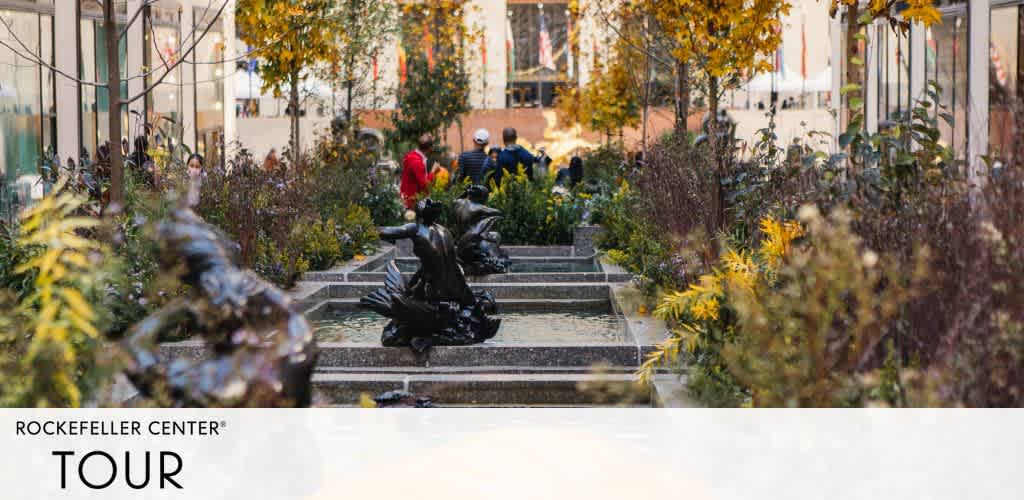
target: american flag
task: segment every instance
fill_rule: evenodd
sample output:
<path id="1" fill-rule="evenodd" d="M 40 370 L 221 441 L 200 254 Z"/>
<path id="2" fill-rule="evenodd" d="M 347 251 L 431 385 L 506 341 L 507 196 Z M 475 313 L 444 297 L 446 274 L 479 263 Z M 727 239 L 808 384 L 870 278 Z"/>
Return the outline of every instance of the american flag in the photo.
<path id="1" fill-rule="evenodd" d="M 539 13 L 540 24 L 539 37 L 539 62 L 540 66 L 552 70 L 556 70 L 555 63 L 553 57 L 551 40 L 545 21 L 543 10 L 541 9 Z"/>

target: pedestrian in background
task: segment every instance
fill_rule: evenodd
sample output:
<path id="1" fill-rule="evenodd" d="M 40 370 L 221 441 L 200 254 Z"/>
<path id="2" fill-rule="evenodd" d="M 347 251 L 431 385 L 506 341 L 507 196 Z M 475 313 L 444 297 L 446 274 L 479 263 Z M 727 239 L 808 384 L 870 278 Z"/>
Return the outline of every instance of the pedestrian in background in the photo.
<path id="1" fill-rule="evenodd" d="M 474 146 L 472 150 L 466 151 L 460 155 L 458 160 L 459 170 L 457 181 L 461 185 L 468 176 L 473 184 L 482 184 L 490 159 L 485 151 L 489 141 L 489 132 L 485 129 L 480 128 L 474 132 L 473 139 Z"/>
<path id="2" fill-rule="evenodd" d="M 440 170 L 440 166 L 436 163 L 428 173 L 427 167 L 428 157 L 433 151 L 433 144 L 434 140 L 431 134 L 427 133 L 420 136 L 417 142 L 417 147 L 408 153 L 403 160 L 400 187 L 400 192 L 404 205 L 410 210 L 414 208 L 418 197 L 429 195 L 429 188 L 435 174 Z"/>
<path id="3" fill-rule="evenodd" d="M 499 152 L 498 163 L 499 168 L 495 173 L 495 179 L 496 183 L 500 184 L 502 176 L 507 173 L 516 174 L 518 166 L 522 165 L 528 178 L 532 181 L 534 177 L 534 173 L 533 164 L 543 161 L 544 155 L 544 149 L 540 148 L 540 155 L 534 156 L 521 146 L 517 144 L 517 131 L 513 128 L 504 128 L 502 135 L 505 147 Z"/>
<path id="4" fill-rule="evenodd" d="M 204 160 L 202 156 L 197 153 L 194 153 L 189 156 L 187 163 L 189 182 L 189 186 L 187 199 L 189 208 L 194 208 L 199 204 L 200 198 L 203 173 Z"/>

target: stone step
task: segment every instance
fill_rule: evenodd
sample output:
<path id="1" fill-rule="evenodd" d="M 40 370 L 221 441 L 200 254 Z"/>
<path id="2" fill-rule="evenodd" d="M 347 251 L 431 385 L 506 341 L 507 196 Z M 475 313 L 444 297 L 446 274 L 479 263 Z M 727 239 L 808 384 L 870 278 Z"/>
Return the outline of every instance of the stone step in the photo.
<path id="1" fill-rule="evenodd" d="M 405 390 L 420 396 L 430 396 L 437 405 L 478 405 L 493 406 L 540 405 L 575 405 L 601 402 L 600 393 L 581 390 L 581 384 L 598 384 L 613 391 L 626 391 L 635 386 L 634 376 L 626 374 L 602 374 L 580 373 L 553 374 L 402 374 L 318 373 L 312 377 L 317 404 L 334 405 L 356 404 L 362 394 L 375 395 L 392 390 Z M 651 398 L 647 395 L 632 403 L 642 403 Z M 636 389 L 642 395 L 643 389 Z"/>
<path id="2" fill-rule="evenodd" d="M 507 345 L 480 344 L 467 346 L 454 346 L 434 347 L 424 354 L 418 354 L 407 348 L 389 348 L 373 345 L 324 343 L 320 345 L 321 351 L 319 367 L 374 367 L 378 368 L 393 367 L 467 367 L 472 368 L 489 366 L 516 367 L 529 367 L 588 368 L 599 365 L 618 367 L 636 367 L 642 362 L 641 353 L 646 352 L 635 345 L 615 344 L 576 345 L 554 344 L 541 345 L 537 344 Z"/>
<path id="3" fill-rule="evenodd" d="M 571 345 L 567 344 L 529 344 L 511 345 L 481 344 L 466 346 L 433 347 L 426 354 L 418 354 L 407 348 L 384 347 L 371 344 L 321 343 L 318 368 L 331 368 L 459 367 L 468 368 L 491 367 L 519 367 L 585 369 L 597 366 L 619 367 L 629 369 L 639 366 L 645 355 L 654 347 L 620 344 Z M 206 357 L 206 349 L 200 340 L 161 344 L 160 354 L 163 359 L 182 357 L 188 359 L 200 359 Z"/>
<path id="4" fill-rule="evenodd" d="M 356 373 L 390 375 L 394 374 L 413 375 L 424 375 L 431 374 L 435 375 L 450 374 L 553 374 L 583 374 L 596 372 L 593 367 L 571 367 L 567 368 L 555 367 L 505 366 L 449 367 L 451 366 L 427 367 L 405 366 L 407 367 L 318 367 L 315 373 L 330 374 L 343 374 Z M 635 367 L 619 367 L 603 366 L 600 372 L 605 373 L 630 374 L 635 372 Z"/>

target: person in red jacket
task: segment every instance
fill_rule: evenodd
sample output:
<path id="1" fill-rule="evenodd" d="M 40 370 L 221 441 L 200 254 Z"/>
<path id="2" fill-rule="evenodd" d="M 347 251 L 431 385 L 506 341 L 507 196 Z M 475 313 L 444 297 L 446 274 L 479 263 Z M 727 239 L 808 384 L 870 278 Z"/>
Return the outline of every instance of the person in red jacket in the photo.
<path id="1" fill-rule="evenodd" d="M 404 157 L 400 185 L 400 192 L 403 202 L 408 209 L 414 209 L 419 194 L 429 194 L 429 186 L 440 167 L 437 163 L 428 173 L 426 166 L 428 155 L 433 151 L 433 136 L 428 133 L 420 136 L 418 140 L 418 147 L 410 152 Z"/>

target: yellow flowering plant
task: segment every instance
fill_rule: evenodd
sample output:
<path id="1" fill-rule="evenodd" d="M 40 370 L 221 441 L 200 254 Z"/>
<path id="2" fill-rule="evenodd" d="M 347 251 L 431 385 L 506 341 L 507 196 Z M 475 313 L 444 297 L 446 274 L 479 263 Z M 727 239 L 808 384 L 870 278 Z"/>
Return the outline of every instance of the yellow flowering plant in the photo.
<path id="1" fill-rule="evenodd" d="M 15 265 L 14 272 L 32 277 L 30 285 L 18 304 L 6 290 L 0 299 L 0 344 L 0 406 L 44 407 L 59 406 L 77 407 L 89 400 L 100 382 L 108 373 L 98 362 L 106 317 L 100 306 L 110 280 L 108 264 L 110 250 L 106 245 L 82 235 L 99 225 L 99 219 L 78 215 L 86 199 L 67 191 L 63 180 L 52 193 L 21 214 L 18 245 L 25 249 L 24 260 Z"/>
<path id="2" fill-rule="evenodd" d="M 732 305 L 738 295 L 749 301 L 756 301 L 767 290 L 776 285 L 777 271 L 791 252 L 795 240 L 804 234 L 803 226 L 798 221 L 784 221 L 771 217 L 765 217 L 760 220 L 763 236 L 757 251 L 727 247 L 710 271 L 682 290 L 668 292 L 661 299 L 654 312 L 655 316 L 668 321 L 671 326 L 670 336 L 649 355 L 638 371 L 640 382 L 650 382 L 660 367 L 674 363 L 685 353 L 692 362 L 690 387 L 699 392 L 704 392 L 703 398 L 723 404 L 738 404 L 746 398 L 742 387 L 730 375 L 721 356 L 722 348 L 735 340 L 737 333 L 735 312 Z"/>

